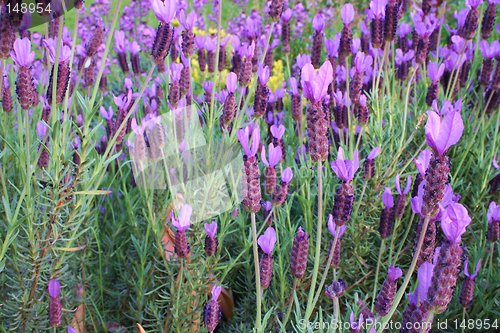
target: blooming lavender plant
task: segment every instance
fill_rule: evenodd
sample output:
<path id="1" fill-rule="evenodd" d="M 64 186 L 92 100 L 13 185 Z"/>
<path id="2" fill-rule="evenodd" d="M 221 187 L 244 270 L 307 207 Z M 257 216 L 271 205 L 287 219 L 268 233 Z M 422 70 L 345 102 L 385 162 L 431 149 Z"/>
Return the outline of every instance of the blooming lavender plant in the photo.
<path id="1" fill-rule="evenodd" d="M 354 189 L 351 183 L 355 174 L 359 167 L 359 161 L 358 150 L 354 151 L 353 158 L 352 160 L 345 159 L 343 147 L 340 147 L 338 151 L 337 160 L 331 161 L 331 166 L 336 175 L 342 180 L 342 183 L 336 192 L 332 215 L 335 222 L 338 226 L 342 226 L 350 220 L 354 198 Z"/>
<path id="2" fill-rule="evenodd" d="M 273 261 L 272 254 L 276 241 L 276 233 L 273 227 L 269 227 L 258 239 L 258 243 L 263 253 L 261 257 L 259 265 L 260 269 L 260 284 L 263 289 L 267 289 L 271 283 L 273 270 Z"/>

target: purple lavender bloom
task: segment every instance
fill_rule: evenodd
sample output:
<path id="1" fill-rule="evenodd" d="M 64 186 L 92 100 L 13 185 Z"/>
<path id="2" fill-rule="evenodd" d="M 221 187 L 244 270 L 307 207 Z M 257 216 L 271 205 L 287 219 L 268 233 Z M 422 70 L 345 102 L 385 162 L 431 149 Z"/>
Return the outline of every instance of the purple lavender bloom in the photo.
<path id="1" fill-rule="evenodd" d="M 366 69 L 367 69 L 372 66 L 373 62 L 373 58 L 369 55 L 367 56 L 362 52 L 357 52 L 357 53 L 354 60 L 355 70 L 358 72 L 364 73 Z"/>
<path id="2" fill-rule="evenodd" d="M 439 68 L 437 64 L 432 62 L 433 63 L 429 63 L 427 71 L 427 73 L 431 81 L 434 83 L 438 82 L 441 78 L 444 73 L 445 67 L 445 65 L 443 64 L 439 65 Z"/>
<path id="3" fill-rule="evenodd" d="M 276 233 L 274 229 L 275 228 L 269 227 L 264 233 L 263 235 L 259 236 L 258 240 L 258 244 L 264 253 L 268 254 L 269 255 L 271 254 L 275 246 L 276 240 Z"/>
<path id="4" fill-rule="evenodd" d="M 235 93 L 237 86 L 237 76 L 235 73 L 231 72 L 227 75 L 226 80 L 226 86 L 228 93 Z"/>
<path id="5" fill-rule="evenodd" d="M 276 148 L 271 142 L 268 147 L 269 157 L 269 159 L 266 158 L 266 152 L 265 147 L 262 147 L 261 156 L 262 162 L 263 162 L 265 166 L 274 168 L 279 162 L 281 160 L 282 156 L 282 151 L 280 146 L 276 146 Z"/>
<path id="6" fill-rule="evenodd" d="M 328 224 L 327 222 L 328 229 L 332 236 L 333 237 L 335 237 L 338 233 L 338 239 L 340 239 L 342 237 L 346 230 L 346 226 L 345 224 L 341 226 L 338 227 L 335 223 L 332 215 L 330 214 L 329 213 Z"/>
<path id="7" fill-rule="evenodd" d="M 189 30 L 191 30 L 195 25 L 195 24 L 197 17 L 196 13 L 193 11 L 186 15 L 184 10 L 181 10 L 178 16 L 179 20 L 179 21 L 184 28 L 184 29 Z"/>
<path id="8" fill-rule="evenodd" d="M 357 148 L 354 152 L 353 160 L 346 160 L 344 156 L 344 151 L 342 147 L 339 147 L 337 158 L 338 159 L 331 162 L 331 166 L 336 175 L 345 182 L 349 182 L 353 179 L 355 174 L 359 167 L 359 156 Z"/>
<path id="9" fill-rule="evenodd" d="M 484 58 L 489 59 L 491 59 L 495 57 L 499 54 L 500 50 L 500 42 L 496 40 L 497 41 L 493 41 L 490 45 L 487 40 L 482 40 L 480 43 L 480 49 L 482 54 Z"/>
<path id="10" fill-rule="evenodd" d="M 489 206 L 489 208 L 487 214 L 487 220 L 490 224 L 495 222 L 496 221 L 500 221 L 500 205 L 498 205 L 493 201 L 492 201 Z"/>
<path id="11" fill-rule="evenodd" d="M 442 216 L 441 221 L 441 227 L 447 239 L 451 243 L 456 244 L 460 243 L 462 234 L 466 231 L 466 227 L 470 224 L 471 220 L 466 208 L 462 205 L 457 203 L 452 203 L 447 207 L 446 211 L 441 212 Z"/>
<path id="12" fill-rule="evenodd" d="M 284 170 L 283 171 L 281 177 L 282 182 L 285 183 L 289 183 L 293 177 L 293 173 L 290 167 L 288 167 Z"/>
<path id="13" fill-rule="evenodd" d="M 264 86 L 268 83 L 270 75 L 270 70 L 268 66 L 259 66 L 258 70 L 257 71 L 259 82 L 262 86 Z"/>
<path id="14" fill-rule="evenodd" d="M 286 23 L 290 21 L 291 18 L 293 13 L 291 9 L 289 8 L 288 8 L 282 13 L 281 17 L 282 21 Z"/>
<path id="15" fill-rule="evenodd" d="M 294 96 L 298 96 L 299 94 L 298 84 L 296 78 L 292 77 L 289 80 L 289 86 L 290 88 L 289 93 Z"/>
<path id="16" fill-rule="evenodd" d="M 326 39 L 325 41 L 325 45 L 326 51 L 329 57 L 333 57 L 334 58 L 338 57 L 338 54 L 340 42 L 340 35 L 338 34 L 337 33 L 333 39 Z"/>
<path id="17" fill-rule="evenodd" d="M 381 151 L 381 148 L 379 147 L 374 147 L 370 152 L 367 157 L 367 159 L 372 160 L 373 160 L 380 155 Z"/>
<path id="18" fill-rule="evenodd" d="M 310 55 L 304 54 L 299 54 L 296 58 L 296 66 L 297 68 L 302 69 L 306 64 L 310 64 L 311 63 L 311 59 Z"/>
<path id="19" fill-rule="evenodd" d="M 411 188 L 412 183 L 412 179 L 410 175 L 407 176 L 407 182 L 404 191 L 401 190 L 400 183 L 400 177 L 398 174 L 395 179 L 395 183 L 396 189 L 399 195 L 404 195 L 408 194 Z"/>
<path id="20" fill-rule="evenodd" d="M 333 80 L 333 69 L 331 63 L 327 60 L 319 69 L 317 73 L 312 64 L 308 63 L 302 67 L 301 78 L 301 83 L 304 92 L 304 96 L 308 99 L 313 103 L 322 101 L 327 95 L 328 87 Z"/>
<path id="21" fill-rule="evenodd" d="M 434 151 L 438 155 L 442 156 L 449 148 L 457 143 L 462 135 L 464 127 L 463 121 L 459 112 L 450 112 L 442 118 L 434 111 L 428 111 L 428 119 L 425 128 L 427 143 Z"/>
<path id="22" fill-rule="evenodd" d="M 258 150 L 260 143 L 260 130 L 258 126 L 254 127 L 250 135 L 250 126 L 248 126 L 243 129 L 239 129 L 237 132 L 237 136 L 246 156 L 249 157 L 255 156 Z"/>
<path id="23" fill-rule="evenodd" d="M 38 121 L 36 125 L 36 131 L 38 136 L 40 140 L 42 140 L 46 137 L 47 133 L 47 126 L 44 122 L 40 121 Z"/>
<path id="24" fill-rule="evenodd" d="M 432 157 L 432 152 L 428 149 L 424 149 L 414 161 L 416 167 L 422 177 L 424 177 L 429 164 Z"/>
<path id="25" fill-rule="evenodd" d="M 177 230 L 178 231 L 182 232 L 186 230 L 190 227 L 190 220 L 192 212 L 192 207 L 189 205 L 185 204 L 181 207 L 178 218 L 175 218 L 173 211 L 171 214 L 172 224 Z"/>
<path id="26" fill-rule="evenodd" d="M 172 62 L 170 66 L 170 71 L 171 81 L 174 82 L 179 82 L 181 77 L 181 72 L 184 67 L 184 65 L 180 63 L 178 63 Z"/>
<path id="27" fill-rule="evenodd" d="M 474 9 L 478 7 L 479 5 L 483 3 L 483 0 L 466 0 L 465 2 L 466 6 L 470 9 Z"/>
<path id="28" fill-rule="evenodd" d="M 353 5 L 349 3 L 348 3 L 344 5 L 341 10 L 341 16 L 342 20 L 345 25 L 348 25 L 354 20 L 355 12 Z"/>
<path id="29" fill-rule="evenodd" d="M 481 267 L 481 260 L 478 261 L 476 265 L 475 270 L 472 275 L 469 273 L 468 260 L 469 259 L 466 259 L 464 265 L 464 274 L 467 278 L 471 279 L 475 279 L 476 278 Z"/>
<path id="30" fill-rule="evenodd" d="M 324 31 L 323 30 L 325 26 L 325 21 L 323 15 L 320 13 L 319 13 L 314 16 L 312 24 L 313 28 L 318 32 Z"/>
<path id="31" fill-rule="evenodd" d="M 376 18 L 384 18 L 385 16 L 385 9 L 387 2 L 387 0 L 371 0 L 370 3 L 369 8 L 370 6 L 371 14 Z"/>
<path id="32" fill-rule="evenodd" d="M 216 236 L 217 230 L 218 228 L 216 220 L 211 223 L 205 223 L 204 225 L 204 229 L 207 235 L 213 238 Z"/>
<path id="33" fill-rule="evenodd" d="M 397 49 L 396 52 L 395 63 L 398 65 L 405 62 L 408 62 L 413 59 L 415 52 L 412 50 L 407 51 L 409 52 L 403 53 L 401 49 Z"/>
<path id="34" fill-rule="evenodd" d="M 115 39 L 115 48 L 118 53 L 123 53 L 126 51 L 126 47 L 127 41 L 125 36 L 125 32 L 121 31 L 116 31 L 114 35 Z"/>
<path id="35" fill-rule="evenodd" d="M 417 273 L 418 283 L 416 288 L 414 292 L 409 295 L 409 299 L 410 303 L 417 305 L 418 303 L 422 304 L 427 298 L 427 294 L 431 283 L 434 267 L 432 263 L 428 262 L 424 262 L 419 268 Z"/>
<path id="36" fill-rule="evenodd" d="M 396 267 L 395 267 L 391 265 L 388 270 L 388 278 L 393 281 L 394 281 L 398 279 L 402 276 L 402 271 L 400 268 Z"/>
<path id="37" fill-rule="evenodd" d="M 11 51 L 11 56 L 16 65 L 24 67 L 29 67 L 33 62 L 35 58 L 35 52 L 31 52 L 31 41 L 27 38 L 19 39 L 19 38 L 15 40 L 13 47 L 13 51 Z"/>
<path id="38" fill-rule="evenodd" d="M 67 328 L 67 333 L 78 333 L 73 327 L 69 326 Z"/>
<path id="39" fill-rule="evenodd" d="M 48 292 L 51 298 L 58 298 L 60 295 L 60 291 L 61 287 L 60 282 L 56 279 L 50 279 L 48 283 Z"/>
<path id="40" fill-rule="evenodd" d="M 272 125 L 270 130 L 273 137 L 274 138 L 277 140 L 281 140 L 285 132 L 285 127 L 282 125 Z"/>
<path id="41" fill-rule="evenodd" d="M 49 57 L 50 60 L 52 64 L 54 64 L 56 56 L 57 41 L 56 40 L 51 38 L 47 38 L 42 41 L 43 46 L 47 49 Z M 71 48 L 67 45 L 63 45 L 60 48 L 59 62 L 64 62 L 68 61 L 71 55 Z"/>
<path id="42" fill-rule="evenodd" d="M 177 8 L 177 0 L 151 0 L 151 7 L 155 14 L 158 20 L 166 24 L 168 24 L 172 21 L 175 16 Z"/>
<path id="43" fill-rule="evenodd" d="M 391 189 L 387 187 L 385 187 L 384 194 L 383 192 L 382 199 L 383 203 L 385 208 L 389 208 L 389 209 L 394 207 L 394 200 Z"/>

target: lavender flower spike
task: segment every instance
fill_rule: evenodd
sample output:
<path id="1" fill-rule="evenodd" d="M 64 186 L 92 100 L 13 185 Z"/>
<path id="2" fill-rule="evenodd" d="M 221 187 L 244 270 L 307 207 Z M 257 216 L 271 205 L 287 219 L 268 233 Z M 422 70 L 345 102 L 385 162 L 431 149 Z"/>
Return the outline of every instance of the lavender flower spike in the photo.
<path id="1" fill-rule="evenodd" d="M 445 67 L 444 63 L 438 66 L 436 63 L 432 62 L 428 65 L 427 73 L 431 81 L 434 83 L 439 81 L 444 73 Z"/>
<path id="2" fill-rule="evenodd" d="M 462 306 L 467 307 L 471 305 L 474 299 L 475 279 L 477 277 L 481 264 L 481 260 L 479 260 L 476 266 L 474 273 L 472 274 L 469 273 L 468 262 L 468 257 L 465 260 L 464 270 L 465 280 L 463 281 L 462 288 L 460 294 L 459 301 Z"/>
<path id="3" fill-rule="evenodd" d="M 204 229 L 206 233 L 205 242 L 205 251 L 208 256 L 213 256 L 217 252 L 218 242 L 216 235 L 218 226 L 217 227 L 217 223 L 215 220 L 211 223 L 208 223 L 204 224 Z"/>
<path id="4" fill-rule="evenodd" d="M 313 103 L 322 101 L 327 95 L 328 87 L 331 83 L 333 79 L 333 68 L 330 62 L 327 60 L 319 69 L 317 73 L 312 64 L 309 63 L 304 65 L 301 72 L 301 84 L 303 88 L 304 92 L 304 96 L 308 99 Z"/>
<path id="5" fill-rule="evenodd" d="M 386 239 L 392 234 L 395 218 L 394 199 L 390 188 L 386 187 L 382 196 L 382 200 L 384 205 L 384 208 L 381 213 L 379 224 L 379 232 L 382 239 Z"/>
<path id="6" fill-rule="evenodd" d="M 344 151 L 342 147 L 339 147 L 337 159 L 331 162 L 331 166 L 336 175 L 345 182 L 349 182 L 353 179 L 355 174 L 359 167 L 359 157 L 358 150 L 355 150 L 354 153 L 353 160 L 346 160 L 344 155 Z"/>
<path id="7" fill-rule="evenodd" d="M 372 149 L 365 160 L 364 165 L 364 176 L 367 181 L 375 176 L 375 158 L 379 156 L 381 151 L 381 147 L 374 147 L 376 148 Z"/>
<path id="8" fill-rule="evenodd" d="M 497 205 L 495 202 L 491 202 L 487 213 L 488 228 L 488 232 L 487 237 L 490 242 L 494 242 L 500 238 L 500 205 Z"/>
<path id="9" fill-rule="evenodd" d="M 425 128 L 427 143 L 434 151 L 438 155 L 442 157 L 450 147 L 457 143 L 462 135 L 464 127 L 463 121 L 459 112 L 454 111 L 447 113 L 442 119 L 435 111 L 428 111 L 428 119 Z"/>
<path id="10" fill-rule="evenodd" d="M 177 8 L 177 1 L 173 0 L 151 0 L 151 7 L 155 15 L 160 22 L 167 24 L 171 22 L 175 16 Z"/>
<path id="11" fill-rule="evenodd" d="M 258 239 L 258 243 L 264 254 L 263 254 L 259 263 L 260 269 L 260 283 L 263 289 L 267 289 L 269 287 L 272 277 L 273 267 L 273 263 L 272 252 L 274 248 L 276 241 L 276 233 L 273 227 L 269 227 Z"/>
<path id="12" fill-rule="evenodd" d="M 223 287 L 217 285 L 213 285 L 211 292 L 212 296 L 209 302 L 205 305 L 204 310 L 204 321 L 208 331 L 213 332 L 216 328 L 222 316 L 222 315 L 218 299 L 220 296 Z"/>
<path id="13" fill-rule="evenodd" d="M 391 265 L 388 270 L 388 274 L 377 297 L 375 304 L 375 309 L 377 313 L 381 316 L 385 316 L 389 311 L 392 305 L 396 293 L 397 285 L 396 280 L 402 276 L 402 272 L 400 268 L 394 267 Z"/>
<path id="14" fill-rule="evenodd" d="M 50 297 L 49 302 L 49 321 L 51 326 L 54 327 L 60 326 L 62 322 L 62 304 L 60 298 L 60 287 L 61 289 L 60 282 L 56 279 L 51 279 L 48 283 L 48 292 Z"/>
<path id="15" fill-rule="evenodd" d="M 441 223 L 441 227 L 447 239 L 451 243 L 458 244 L 460 243 L 462 234 L 465 232 L 467 226 L 470 224 L 471 220 L 466 208 L 462 205 L 457 203 L 451 203 L 446 210 L 446 214 L 442 215 Z"/>
<path id="16" fill-rule="evenodd" d="M 309 244 L 309 236 L 300 226 L 294 239 L 290 259 L 290 270 L 294 277 L 299 279 L 303 277 L 305 273 L 307 267 L 307 263 Z"/>

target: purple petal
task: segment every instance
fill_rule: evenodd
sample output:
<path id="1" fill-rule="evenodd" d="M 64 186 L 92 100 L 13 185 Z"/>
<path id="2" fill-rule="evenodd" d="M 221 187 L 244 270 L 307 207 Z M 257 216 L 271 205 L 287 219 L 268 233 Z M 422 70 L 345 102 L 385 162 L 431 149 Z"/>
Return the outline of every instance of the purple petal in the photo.
<path id="1" fill-rule="evenodd" d="M 237 75 L 233 72 L 231 72 L 227 75 L 226 80 L 226 87 L 228 91 L 228 92 L 233 93 L 236 91 L 237 77 Z"/>
<path id="2" fill-rule="evenodd" d="M 372 149 L 370 153 L 368 154 L 367 159 L 372 160 L 373 160 L 378 156 L 380 155 L 381 149 L 380 147 L 374 147 L 376 148 Z"/>
<path id="3" fill-rule="evenodd" d="M 418 158 L 414 160 L 414 162 L 421 176 L 425 176 L 426 171 L 430 162 L 431 156 L 432 158 L 432 153 L 430 150 L 426 149 L 419 154 Z"/>
<path id="4" fill-rule="evenodd" d="M 416 291 L 418 292 L 418 296 L 421 303 L 428 298 L 427 297 L 428 290 L 430 286 L 433 274 L 434 265 L 428 262 L 424 262 L 419 268 L 417 273 L 418 277 L 418 283 Z"/>
<path id="5" fill-rule="evenodd" d="M 434 151 L 440 155 L 444 154 L 450 147 L 458 142 L 463 132 L 464 126 L 463 121 L 459 112 L 451 112 L 445 115 L 443 119 L 434 111 L 429 111 L 428 114 L 429 117 L 425 127 L 425 130 L 428 144 Z"/>
<path id="6" fill-rule="evenodd" d="M 392 266 L 390 266 L 388 270 L 388 279 L 394 281 L 398 279 L 402 276 L 402 270 L 399 268 Z"/>
<path id="7" fill-rule="evenodd" d="M 60 296 L 60 287 L 61 289 L 60 282 L 56 279 L 50 279 L 48 283 L 48 292 L 51 298 L 56 298 Z"/>
<path id="8" fill-rule="evenodd" d="M 341 17 L 342 19 L 344 24 L 347 25 L 351 23 L 354 19 L 355 12 L 354 9 L 353 5 L 349 3 L 348 3 L 344 5 L 341 10 Z"/>
<path id="9" fill-rule="evenodd" d="M 211 292 L 212 296 L 212 300 L 218 300 L 219 297 L 221 293 L 222 289 L 222 287 L 217 285 L 214 285 L 212 288 Z"/>
<path id="10" fill-rule="evenodd" d="M 494 222 L 495 221 L 500 221 L 500 205 L 497 205 L 493 200 L 489 205 L 488 211 L 487 214 L 487 220 L 490 224 Z"/>
<path id="11" fill-rule="evenodd" d="M 384 194 L 383 192 L 382 199 L 383 203 L 386 208 L 390 208 L 394 207 L 394 199 L 390 188 L 386 187 L 385 186 Z"/>
<path id="12" fill-rule="evenodd" d="M 293 173 L 290 167 L 287 167 L 284 171 L 283 169 L 281 180 L 285 183 L 289 183 L 293 177 Z"/>
<path id="13" fill-rule="evenodd" d="M 448 207 L 445 212 L 443 212 L 441 220 L 441 226 L 442 230 L 448 240 L 453 243 L 460 243 L 462 234 L 466 231 L 466 227 L 470 224 L 471 220 L 466 209 L 463 205 L 455 203 L 451 203 Z"/>
<path id="14" fill-rule="evenodd" d="M 258 244 L 264 253 L 269 254 L 271 254 L 274 248 L 276 241 L 276 233 L 274 229 L 275 228 L 269 227 L 258 239 Z"/>
<path id="15" fill-rule="evenodd" d="M 217 230 L 218 228 L 216 220 L 211 223 L 205 223 L 204 226 L 205 231 L 207 234 L 208 235 L 213 238 L 214 237 L 216 236 Z"/>

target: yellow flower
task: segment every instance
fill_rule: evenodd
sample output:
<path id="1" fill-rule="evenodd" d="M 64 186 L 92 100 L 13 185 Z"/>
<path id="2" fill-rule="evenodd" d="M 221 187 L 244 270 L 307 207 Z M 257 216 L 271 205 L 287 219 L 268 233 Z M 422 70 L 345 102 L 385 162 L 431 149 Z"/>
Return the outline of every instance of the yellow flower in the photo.
<path id="1" fill-rule="evenodd" d="M 191 61 L 191 75 L 192 77 L 194 82 L 199 82 L 201 77 L 200 69 L 199 64 L 197 59 L 193 58 Z"/>
<path id="2" fill-rule="evenodd" d="M 171 23 L 173 27 L 179 27 L 180 25 L 180 23 L 177 18 L 174 18 Z"/>
<path id="3" fill-rule="evenodd" d="M 283 86 L 284 76 L 284 69 L 282 60 L 278 60 L 273 63 L 273 68 L 272 73 L 274 74 L 270 77 L 268 85 L 269 89 L 273 92 L 275 92 L 275 91 Z"/>

